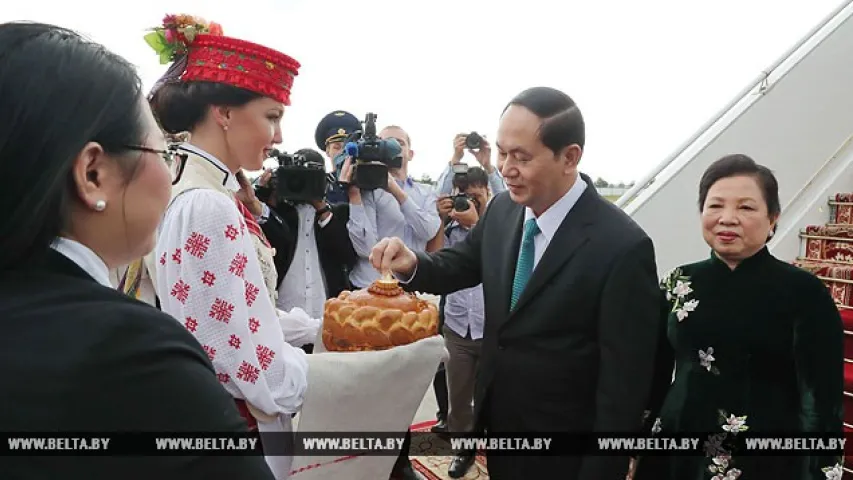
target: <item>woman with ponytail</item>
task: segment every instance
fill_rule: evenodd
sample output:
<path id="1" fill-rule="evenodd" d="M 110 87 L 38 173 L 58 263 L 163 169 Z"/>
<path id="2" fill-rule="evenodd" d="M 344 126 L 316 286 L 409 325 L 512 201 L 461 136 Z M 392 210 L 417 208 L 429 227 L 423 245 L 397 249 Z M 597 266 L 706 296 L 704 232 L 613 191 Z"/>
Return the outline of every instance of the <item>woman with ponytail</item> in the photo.
<path id="1" fill-rule="evenodd" d="M 148 253 L 154 246 L 154 233 L 170 198 L 170 152 L 141 91 L 141 83 L 133 67 L 124 59 L 66 29 L 38 23 L 0 23 L 0 174 L 5 180 L 0 197 L 0 372 L 5 384 L 0 391 L 0 432 L 171 432 L 243 432 L 247 430 L 230 397 L 220 387 L 212 365 L 199 343 L 174 319 L 111 288 L 108 271 Z M 268 466 L 258 457 L 165 456 L 161 457 L 75 456 L 0 457 L 0 477 L 11 479 L 69 478 L 272 479 Z"/>

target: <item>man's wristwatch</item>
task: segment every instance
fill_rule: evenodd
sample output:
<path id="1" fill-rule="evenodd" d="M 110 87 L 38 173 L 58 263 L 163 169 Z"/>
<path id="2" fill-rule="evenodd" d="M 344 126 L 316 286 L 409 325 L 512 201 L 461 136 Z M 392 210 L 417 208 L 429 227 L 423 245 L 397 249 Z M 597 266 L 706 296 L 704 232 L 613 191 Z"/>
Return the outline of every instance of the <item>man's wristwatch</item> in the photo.
<path id="1" fill-rule="evenodd" d="M 323 208 L 316 210 L 316 214 L 318 217 L 323 215 L 328 212 L 331 212 L 331 207 L 329 203 L 325 203 L 325 205 Z"/>

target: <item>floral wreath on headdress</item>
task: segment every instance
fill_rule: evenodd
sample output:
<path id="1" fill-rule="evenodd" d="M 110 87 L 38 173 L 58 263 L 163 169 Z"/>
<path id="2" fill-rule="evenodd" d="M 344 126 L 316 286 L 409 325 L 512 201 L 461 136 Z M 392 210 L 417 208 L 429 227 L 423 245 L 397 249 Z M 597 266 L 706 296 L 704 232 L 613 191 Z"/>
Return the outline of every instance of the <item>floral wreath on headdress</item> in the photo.
<path id="1" fill-rule="evenodd" d="M 183 14 L 169 14 L 164 17 L 161 26 L 153 28 L 144 38 L 146 42 L 159 56 L 161 64 L 167 64 L 187 54 L 187 48 L 195 39 L 197 35 L 202 34 L 222 36 L 223 32 L 222 26 L 215 22 L 207 22 L 204 18 Z"/>

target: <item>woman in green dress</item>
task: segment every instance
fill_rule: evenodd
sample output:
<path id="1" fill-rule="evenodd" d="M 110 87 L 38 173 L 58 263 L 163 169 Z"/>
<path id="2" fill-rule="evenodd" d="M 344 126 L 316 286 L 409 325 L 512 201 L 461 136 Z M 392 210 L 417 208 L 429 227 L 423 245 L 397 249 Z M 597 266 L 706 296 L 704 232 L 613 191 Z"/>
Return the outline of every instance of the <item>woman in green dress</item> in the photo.
<path id="1" fill-rule="evenodd" d="M 661 282 L 662 307 L 665 318 L 645 426 L 656 435 L 705 432 L 734 435 L 740 432 L 785 434 L 804 433 L 842 434 L 843 330 L 840 315 L 827 289 L 816 277 L 771 255 L 765 244 L 773 234 L 780 211 L 777 182 L 770 170 L 739 154 L 724 157 L 708 167 L 698 186 L 703 237 L 712 250 L 709 258 L 673 269 Z M 728 455 L 686 456 L 648 456 L 638 459 L 634 480 L 841 479 L 840 451 L 829 451 L 823 456 L 787 456 L 783 453 L 769 452 L 776 457 L 739 456 L 736 450 Z"/>

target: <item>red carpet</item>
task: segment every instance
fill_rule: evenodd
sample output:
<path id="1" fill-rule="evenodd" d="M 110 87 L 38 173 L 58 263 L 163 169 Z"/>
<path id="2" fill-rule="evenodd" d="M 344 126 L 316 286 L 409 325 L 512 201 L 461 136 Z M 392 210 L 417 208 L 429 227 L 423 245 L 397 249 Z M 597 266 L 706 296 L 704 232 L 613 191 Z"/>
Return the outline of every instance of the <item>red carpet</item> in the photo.
<path id="1" fill-rule="evenodd" d="M 853 331 L 846 330 L 844 340 L 844 358 L 853 359 Z"/>
<path id="2" fill-rule="evenodd" d="M 846 331 L 853 332 L 853 310 L 844 308 L 840 309 L 840 313 L 843 323 L 844 328 Z M 853 361 L 853 358 L 847 357 L 852 359 Z"/>
<path id="3" fill-rule="evenodd" d="M 414 468 L 417 471 L 427 480 L 448 480 L 451 478 L 447 474 L 447 470 L 453 458 L 450 456 L 422 456 L 414 455 L 410 457 Z M 477 455 L 476 461 L 469 470 L 466 476 L 462 477 L 465 480 L 486 480 L 489 478 L 486 467 L 486 458 L 482 455 Z M 411 430 L 414 432 L 427 432 L 437 422 L 433 421 L 412 425 Z M 412 449 L 416 450 L 420 448 L 425 451 L 430 450 L 432 446 L 430 441 L 423 445 L 415 445 L 413 441 Z M 439 439 L 435 441 L 445 442 Z"/>

